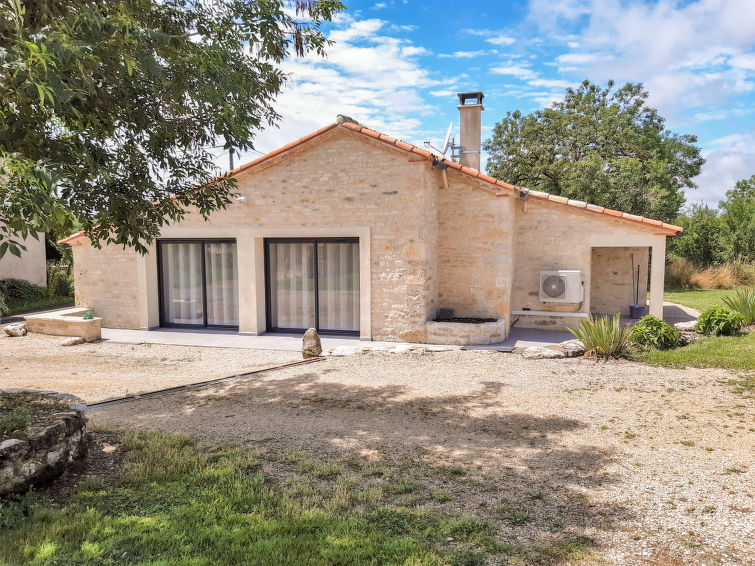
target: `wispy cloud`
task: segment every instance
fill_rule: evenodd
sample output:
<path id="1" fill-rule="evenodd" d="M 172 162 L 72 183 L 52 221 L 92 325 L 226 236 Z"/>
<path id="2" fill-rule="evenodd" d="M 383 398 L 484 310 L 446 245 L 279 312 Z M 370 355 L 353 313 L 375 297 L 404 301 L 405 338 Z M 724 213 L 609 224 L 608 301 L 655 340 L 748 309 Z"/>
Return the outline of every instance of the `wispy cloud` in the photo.
<path id="1" fill-rule="evenodd" d="M 442 53 L 437 56 L 443 58 L 463 59 L 476 58 L 478 57 L 496 54 L 498 52 L 495 50 L 475 50 L 471 51 L 456 51 L 452 53 Z"/>
<path id="2" fill-rule="evenodd" d="M 484 41 L 497 46 L 505 46 L 512 45 L 516 40 L 508 34 L 502 32 L 485 29 L 475 29 L 467 28 L 461 31 L 467 34 L 482 37 Z"/>

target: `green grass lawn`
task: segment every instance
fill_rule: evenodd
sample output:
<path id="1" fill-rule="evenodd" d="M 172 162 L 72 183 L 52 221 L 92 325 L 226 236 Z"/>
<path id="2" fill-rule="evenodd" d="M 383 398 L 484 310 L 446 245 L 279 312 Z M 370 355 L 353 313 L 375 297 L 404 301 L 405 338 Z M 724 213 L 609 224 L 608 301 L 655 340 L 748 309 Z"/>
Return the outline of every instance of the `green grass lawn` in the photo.
<path id="1" fill-rule="evenodd" d="M 723 306 L 722 298 L 734 294 L 736 290 L 711 290 L 689 289 L 675 289 L 664 291 L 664 300 L 684 305 L 698 310 L 701 312 L 712 306 Z"/>
<path id="2" fill-rule="evenodd" d="M 214 565 L 362 565 L 387 564 L 420 566 L 487 564 L 490 558 L 497 563 L 563 563 L 591 558 L 590 540 L 565 533 L 561 543 L 522 548 L 498 541 L 493 524 L 480 518 L 442 513 L 422 501 L 432 501 L 432 495 L 414 482 L 374 478 L 374 470 L 359 471 L 365 462 L 321 460 L 315 461 L 296 456 L 284 457 L 238 448 L 224 449 L 199 445 L 186 437 L 129 432 L 121 437 L 128 461 L 120 477 L 87 477 L 61 504 L 40 495 L 29 495 L 19 501 L 0 503 L 0 565 L 41 564 L 74 565 L 129 564 L 206 566 Z"/>
<path id="3" fill-rule="evenodd" d="M 717 367 L 733 369 L 744 369 L 755 370 L 755 332 L 742 336 L 707 337 L 695 344 L 671 350 L 650 350 L 638 353 L 634 356 L 636 360 L 655 365 L 668 366 Z"/>
<path id="4" fill-rule="evenodd" d="M 74 297 L 48 297 L 46 296 L 38 299 L 10 300 L 7 301 L 10 312 L 6 316 L 29 313 L 34 311 L 47 309 L 55 307 L 74 303 Z"/>

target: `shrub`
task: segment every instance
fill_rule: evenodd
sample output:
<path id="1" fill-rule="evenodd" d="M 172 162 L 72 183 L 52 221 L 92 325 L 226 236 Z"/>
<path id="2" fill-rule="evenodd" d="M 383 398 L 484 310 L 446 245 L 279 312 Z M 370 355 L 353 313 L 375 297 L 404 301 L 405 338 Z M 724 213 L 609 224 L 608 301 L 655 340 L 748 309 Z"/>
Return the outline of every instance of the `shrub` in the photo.
<path id="1" fill-rule="evenodd" d="M 697 322 L 696 329 L 706 334 L 715 335 L 732 335 L 737 333 L 745 323 L 744 316 L 725 307 L 713 306 L 702 313 Z"/>
<path id="2" fill-rule="evenodd" d="M 3 316 L 9 313 L 10 311 L 4 296 L 0 293 L 0 316 Z"/>
<path id="3" fill-rule="evenodd" d="M 15 407 L 10 411 L 0 413 L 0 433 L 7 434 L 17 430 L 22 430 L 31 424 L 31 413 L 30 408 L 18 406 L 20 407 Z"/>
<path id="4" fill-rule="evenodd" d="M 47 291 L 44 288 L 34 285 L 24 280 L 14 279 L 5 279 L 0 281 L 0 293 L 8 300 L 29 300 L 40 299 L 44 297 Z"/>
<path id="5" fill-rule="evenodd" d="M 667 349 L 675 347 L 678 344 L 681 337 L 680 333 L 669 324 L 653 316 L 643 316 L 632 328 L 630 332 L 630 341 L 634 344 L 646 348 L 650 347 L 660 349 Z"/>
<path id="6" fill-rule="evenodd" d="M 69 267 L 61 264 L 50 262 L 47 267 L 47 292 L 50 297 L 64 297 L 73 296 L 74 291 L 72 278 L 69 272 Z"/>
<path id="7" fill-rule="evenodd" d="M 696 272 L 696 268 L 692 262 L 679 256 L 670 255 L 665 270 L 665 287 L 671 289 L 678 289 L 693 288 L 692 278 Z"/>
<path id="8" fill-rule="evenodd" d="M 607 316 L 597 317 L 589 316 L 587 320 L 581 322 L 578 329 L 568 329 L 575 337 L 581 341 L 588 352 L 593 352 L 597 358 L 603 357 L 607 359 L 611 357 L 618 357 L 627 351 L 629 339 L 628 325 L 621 323 L 619 312 L 612 319 Z"/>
<path id="9" fill-rule="evenodd" d="M 724 297 L 723 301 L 729 309 L 743 316 L 745 324 L 752 324 L 755 320 L 755 288 L 739 289 L 733 296 Z"/>

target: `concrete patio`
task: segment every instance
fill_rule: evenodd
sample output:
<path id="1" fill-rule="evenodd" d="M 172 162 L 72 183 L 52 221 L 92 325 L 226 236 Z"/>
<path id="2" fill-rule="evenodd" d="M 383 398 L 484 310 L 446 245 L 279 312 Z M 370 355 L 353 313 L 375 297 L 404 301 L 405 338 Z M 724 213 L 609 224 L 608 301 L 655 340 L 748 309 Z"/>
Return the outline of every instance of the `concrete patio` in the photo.
<path id="1" fill-rule="evenodd" d="M 301 350 L 301 334 L 267 334 L 256 336 L 241 335 L 232 330 L 206 329 L 199 331 L 188 329 L 170 329 L 164 328 L 147 331 L 140 330 L 116 329 L 102 328 L 102 339 L 109 342 L 129 344 L 141 344 L 145 343 L 173 345 L 294 351 Z M 574 338 L 568 331 L 552 331 L 536 329 L 520 329 L 515 327 L 511 329 L 510 337 L 502 343 L 480 346 L 447 346 L 451 349 L 464 349 L 510 351 L 514 348 L 557 343 Z M 325 335 L 321 337 L 323 349 L 327 350 L 339 347 L 353 347 L 364 346 L 380 349 L 414 345 L 394 342 L 362 341 L 353 336 L 331 336 Z M 425 343 L 417 346 L 428 347 Z"/>

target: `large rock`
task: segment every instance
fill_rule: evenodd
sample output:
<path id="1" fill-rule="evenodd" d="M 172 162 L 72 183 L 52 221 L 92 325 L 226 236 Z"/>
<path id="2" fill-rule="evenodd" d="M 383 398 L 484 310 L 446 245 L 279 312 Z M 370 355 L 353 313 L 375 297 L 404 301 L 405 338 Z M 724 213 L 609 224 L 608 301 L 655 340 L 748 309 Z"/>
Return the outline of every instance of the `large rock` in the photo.
<path id="1" fill-rule="evenodd" d="M 542 346 L 531 346 L 526 348 L 522 352 L 522 356 L 526 359 L 548 359 L 565 358 L 566 356 L 565 352 Z"/>
<path id="2" fill-rule="evenodd" d="M 77 336 L 79 337 L 72 337 L 65 340 L 61 342 L 60 346 L 72 346 L 82 344 L 84 344 L 86 341 L 84 337 Z"/>
<path id="3" fill-rule="evenodd" d="M 676 323 L 673 325 L 676 330 L 680 331 L 694 331 L 697 323 L 697 319 L 689 321 Z"/>
<path id="4" fill-rule="evenodd" d="M 302 340 L 302 354 L 304 359 L 319 357 L 322 353 L 322 347 L 320 338 L 317 332 L 314 328 L 309 328 L 305 333 Z"/>
<path id="5" fill-rule="evenodd" d="M 583 355 L 585 352 L 585 348 L 583 344 L 580 340 L 576 339 L 572 339 L 560 343 L 559 345 L 565 354 L 567 358 L 577 357 Z"/>
<path id="6" fill-rule="evenodd" d="M 5 333 L 9 336 L 13 337 L 17 337 L 26 336 L 27 332 L 26 322 L 20 322 L 18 323 L 14 323 L 7 325 L 4 329 Z"/>

